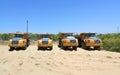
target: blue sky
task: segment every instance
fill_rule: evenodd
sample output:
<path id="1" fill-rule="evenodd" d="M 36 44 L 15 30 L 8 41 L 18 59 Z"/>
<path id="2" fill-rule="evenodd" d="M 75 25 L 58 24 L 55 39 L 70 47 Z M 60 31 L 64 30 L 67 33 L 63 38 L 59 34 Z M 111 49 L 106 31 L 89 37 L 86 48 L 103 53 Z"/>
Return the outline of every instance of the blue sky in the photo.
<path id="1" fill-rule="evenodd" d="M 48 32 L 49 33 L 68 32 L 72 32 L 76 33 L 87 32 L 106 33 L 113 33 L 117 32 L 117 27 L 120 27 L 120 0 L 0 0 L 0 33 L 6 33 L 19 31 L 23 32 L 26 31 L 26 20 L 30 21 L 29 22 L 29 32 L 36 33 L 44 33 Z"/>

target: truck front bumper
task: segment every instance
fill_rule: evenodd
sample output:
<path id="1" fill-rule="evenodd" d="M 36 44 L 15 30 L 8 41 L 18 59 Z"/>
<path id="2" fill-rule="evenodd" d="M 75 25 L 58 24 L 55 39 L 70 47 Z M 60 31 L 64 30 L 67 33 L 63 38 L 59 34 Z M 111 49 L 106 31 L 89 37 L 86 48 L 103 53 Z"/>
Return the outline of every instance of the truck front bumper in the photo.
<path id="1" fill-rule="evenodd" d="M 11 47 L 15 47 L 16 48 L 21 47 L 25 47 L 27 45 L 23 44 L 10 44 L 7 46 Z"/>
<path id="2" fill-rule="evenodd" d="M 63 46 L 69 47 L 73 47 L 76 46 L 77 48 L 78 44 L 79 43 L 63 43 Z"/>
<path id="3" fill-rule="evenodd" d="M 91 47 L 101 47 L 102 45 L 102 43 L 97 44 L 95 43 L 86 43 L 86 46 Z"/>

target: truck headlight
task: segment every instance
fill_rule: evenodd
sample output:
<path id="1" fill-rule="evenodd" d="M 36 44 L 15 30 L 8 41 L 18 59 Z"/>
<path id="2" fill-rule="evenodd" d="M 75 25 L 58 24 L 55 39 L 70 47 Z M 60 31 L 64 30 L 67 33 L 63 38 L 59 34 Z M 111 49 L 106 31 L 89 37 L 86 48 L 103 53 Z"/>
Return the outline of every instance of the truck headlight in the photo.
<path id="1" fill-rule="evenodd" d="M 90 40 L 85 40 L 85 43 L 90 43 Z"/>

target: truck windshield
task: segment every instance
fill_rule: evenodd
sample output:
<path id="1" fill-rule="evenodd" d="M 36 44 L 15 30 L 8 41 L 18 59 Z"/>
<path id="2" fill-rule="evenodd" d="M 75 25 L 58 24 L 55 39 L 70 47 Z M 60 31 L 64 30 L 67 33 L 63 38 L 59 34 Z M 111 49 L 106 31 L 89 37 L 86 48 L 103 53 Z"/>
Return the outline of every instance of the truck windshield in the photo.
<path id="1" fill-rule="evenodd" d="M 47 35 L 42 35 L 42 38 L 49 38 L 49 36 Z"/>
<path id="2" fill-rule="evenodd" d="M 23 38 L 23 34 L 15 34 L 14 38 Z"/>
<path id="3" fill-rule="evenodd" d="M 72 37 L 74 35 L 71 33 L 67 34 L 65 34 L 65 37 Z"/>
<path id="4" fill-rule="evenodd" d="M 85 36 L 87 37 L 95 37 L 96 36 L 95 33 L 90 33 Z"/>

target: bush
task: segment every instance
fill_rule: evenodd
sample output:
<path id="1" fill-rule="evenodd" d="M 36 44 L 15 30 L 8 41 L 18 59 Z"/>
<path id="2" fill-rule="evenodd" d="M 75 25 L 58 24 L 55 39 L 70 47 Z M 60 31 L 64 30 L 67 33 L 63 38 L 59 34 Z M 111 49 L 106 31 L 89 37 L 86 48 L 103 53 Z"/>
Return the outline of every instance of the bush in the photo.
<path id="1" fill-rule="evenodd" d="M 0 40 L 4 40 L 2 41 L 8 40 L 14 37 L 13 36 L 12 34 L 2 33 L 4 34 L 0 34 Z"/>
<path id="2" fill-rule="evenodd" d="M 98 35 L 99 39 L 100 37 L 103 42 L 103 49 L 107 50 L 108 51 L 120 52 L 120 34 L 119 33 L 117 34 L 113 33 L 115 34 L 102 34 Z"/>

